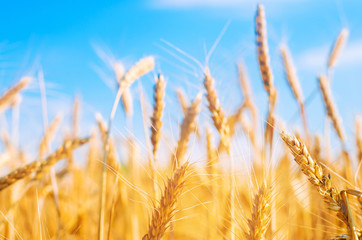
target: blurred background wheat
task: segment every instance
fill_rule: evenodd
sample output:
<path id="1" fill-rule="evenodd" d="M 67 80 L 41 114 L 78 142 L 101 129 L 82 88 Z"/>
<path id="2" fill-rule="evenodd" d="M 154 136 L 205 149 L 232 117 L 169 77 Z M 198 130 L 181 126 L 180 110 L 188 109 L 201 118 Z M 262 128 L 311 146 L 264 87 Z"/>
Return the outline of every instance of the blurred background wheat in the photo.
<path id="1" fill-rule="evenodd" d="M 137 2 L 109 3 L 101 6 L 89 3 L 69 30 L 75 45 L 46 51 L 55 41 L 70 43 L 64 39 L 54 37 L 50 30 L 63 25 L 54 20 L 73 21 L 76 7 L 50 19 L 51 27 L 34 25 L 33 31 L 46 30 L 50 40 L 38 48 L 33 45 L 20 66 L 11 62 L 20 56 L 8 42 L 2 43 L 1 60 L 2 79 L 19 78 L 15 81 L 4 81 L 0 99 L 1 119 L 0 238 L 5 239 L 281 239 L 362 239 L 361 227 L 362 213 L 361 171 L 362 157 L 362 100 L 360 96 L 361 83 L 358 79 L 362 55 L 357 41 L 359 32 L 353 26 L 332 27 L 334 35 L 328 41 L 328 48 L 303 51 L 302 42 L 313 39 L 312 45 L 324 40 L 323 27 L 308 28 L 312 20 L 305 20 L 306 26 L 295 25 L 293 38 L 275 37 L 281 33 L 276 9 L 271 3 L 259 4 L 239 3 L 235 1 L 157 1 L 145 8 Z M 117 57 L 99 41 L 88 44 L 94 53 L 86 69 L 82 63 L 88 61 L 82 45 L 76 53 L 79 42 L 78 27 L 87 32 L 86 24 L 78 19 L 81 14 L 99 14 L 97 29 L 101 26 L 107 31 L 104 14 L 108 15 L 122 5 L 136 16 L 124 15 L 127 20 L 143 16 L 139 23 L 123 22 L 121 26 L 133 28 L 124 43 L 135 42 L 121 54 L 132 58 Z M 207 26 L 220 35 L 205 36 L 205 55 L 200 57 L 196 44 L 180 45 L 169 35 L 163 36 L 169 27 L 182 39 L 193 39 L 193 27 L 188 33 L 171 22 L 153 25 L 159 40 L 145 47 L 143 43 L 152 41 L 146 18 L 159 15 L 162 20 L 173 11 L 198 11 L 215 13 L 215 7 L 220 9 L 220 15 L 229 8 L 228 20 L 209 21 Z M 241 21 L 249 33 L 240 48 L 234 48 L 242 35 L 233 35 L 239 23 L 232 8 L 251 9 L 252 14 L 241 11 L 240 15 L 249 19 Z M 337 18 L 360 25 L 351 6 L 336 2 Z M 0 27 L 11 42 L 22 36 L 10 11 L 6 15 L 10 27 Z M 26 36 L 29 32 L 24 3 L 17 13 L 25 12 L 21 18 Z M 311 11 L 301 16 L 319 19 L 313 13 L 316 8 L 307 8 Z M 201 19 L 195 26 L 202 27 L 206 18 L 193 14 Z M 280 2 L 280 13 L 289 3 Z M 184 27 L 194 17 L 185 18 Z M 159 54 L 153 54 L 150 45 L 154 47 Z M 319 13 L 333 11 L 327 7 Z M 303 41 L 295 40 L 301 33 Z M 44 18 L 36 16 L 30 22 Z M 57 6 L 38 6 L 43 9 Z M 228 50 L 230 40 L 235 41 Z M 19 50 L 24 47 L 20 41 Z"/>

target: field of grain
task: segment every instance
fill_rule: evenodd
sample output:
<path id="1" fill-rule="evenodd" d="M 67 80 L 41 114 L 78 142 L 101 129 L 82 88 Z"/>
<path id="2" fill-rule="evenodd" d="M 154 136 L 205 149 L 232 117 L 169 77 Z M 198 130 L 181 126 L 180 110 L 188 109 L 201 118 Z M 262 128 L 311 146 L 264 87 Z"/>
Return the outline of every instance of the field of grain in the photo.
<path id="1" fill-rule="evenodd" d="M 133 126 L 143 130 L 148 134 L 146 143 L 147 155 L 140 154 L 140 141 L 133 134 L 124 134 L 128 138 L 120 144 L 112 125 L 117 112 L 122 111 L 131 119 L 133 94 L 129 87 L 145 75 L 153 73 L 158 60 L 152 56 L 144 57 L 127 70 L 120 62 L 113 63 L 114 75 L 119 87 L 110 112 L 108 116 L 94 115 L 94 125 L 85 137 L 79 135 L 81 106 L 81 101 L 75 97 L 70 135 L 66 135 L 62 145 L 52 152 L 50 147 L 55 137 L 62 131 L 59 127 L 63 119 L 59 114 L 47 124 L 45 120 L 45 131 L 34 159 L 30 159 L 25 151 L 12 142 L 6 128 L 1 132 L 1 140 L 4 147 L 0 157 L 2 176 L 0 180 L 0 239 L 118 239 L 122 240 L 185 239 L 362 239 L 362 193 L 359 189 L 362 184 L 361 172 L 362 156 L 362 112 L 356 113 L 354 131 L 354 146 L 347 146 L 347 135 L 331 89 L 334 68 L 338 68 L 338 60 L 348 38 L 348 29 L 342 29 L 331 47 L 329 58 L 325 60 L 327 71 L 315 74 L 319 84 L 314 93 L 308 96 L 304 95 L 293 60 L 293 55 L 286 44 L 280 44 L 280 62 L 284 69 L 286 81 L 299 108 L 289 110 L 297 112 L 302 124 L 298 131 L 286 125 L 276 113 L 275 107 L 284 103 L 278 100 L 278 88 L 275 84 L 270 61 L 264 5 L 258 5 L 255 15 L 255 47 L 261 75 L 253 77 L 252 81 L 262 81 L 267 95 L 267 113 L 260 112 L 255 100 L 245 65 L 237 62 L 240 86 L 243 101 L 234 112 L 226 112 L 219 98 L 216 82 L 223 80 L 214 78 L 212 69 L 202 65 L 202 84 L 196 83 L 201 90 L 197 95 L 189 96 L 181 89 L 175 90 L 184 118 L 173 136 L 177 145 L 164 149 L 164 111 L 168 106 L 166 100 L 167 78 L 160 72 L 156 72 L 152 99 L 141 98 L 144 108 L 143 126 Z M 1 94 L 0 105 L 3 114 L 16 111 L 21 103 L 21 96 L 32 81 L 44 81 L 38 76 L 25 76 Z M 318 98 L 324 105 L 326 130 L 323 135 L 309 131 L 307 119 L 308 112 L 306 107 L 310 98 Z M 198 121 L 200 114 L 205 114 L 213 125 L 208 125 Z M 335 133 L 337 143 L 331 149 L 329 129 Z M 83 149 L 85 163 L 79 162 L 80 153 L 77 148 Z M 247 164 L 240 164 L 246 154 L 252 160 Z M 146 111 L 146 104 L 152 105 L 151 112 Z M 240 147 L 240 135 L 246 139 Z"/>

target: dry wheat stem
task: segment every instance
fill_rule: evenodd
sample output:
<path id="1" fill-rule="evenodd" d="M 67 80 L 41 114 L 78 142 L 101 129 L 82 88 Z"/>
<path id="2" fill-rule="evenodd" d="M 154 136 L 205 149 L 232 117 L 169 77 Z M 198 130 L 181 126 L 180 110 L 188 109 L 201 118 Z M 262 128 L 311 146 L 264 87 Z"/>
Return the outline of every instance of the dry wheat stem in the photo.
<path id="1" fill-rule="evenodd" d="M 143 236 L 142 240 L 157 240 L 161 239 L 168 227 L 175 213 L 176 204 L 182 192 L 186 180 L 186 176 L 188 172 L 189 164 L 187 160 L 183 165 L 174 171 L 173 177 L 168 179 L 167 184 L 159 202 L 159 206 L 154 208 L 151 220 L 148 228 L 148 232 Z"/>
<path id="2" fill-rule="evenodd" d="M 216 151 L 213 145 L 212 140 L 212 135 L 211 131 L 207 126 L 206 131 L 206 138 L 207 156 L 207 161 L 206 170 L 210 177 L 214 176 L 216 172 L 216 165 L 218 162 L 218 156 Z"/>
<path id="3" fill-rule="evenodd" d="M 239 63 L 238 66 L 238 71 L 241 89 L 244 96 L 244 104 L 250 109 L 254 124 L 254 129 L 257 129 L 257 125 L 258 117 L 257 109 L 252 93 L 252 91 L 250 83 L 250 79 L 249 79 L 247 74 L 246 69 L 243 63 Z"/>
<path id="4" fill-rule="evenodd" d="M 104 147 L 105 151 L 104 152 L 103 160 L 102 173 L 100 179 L 101 192 L 100 197 L 99 213 L 98 232 L 98 240 L 103 240 L 104 232 L 105 197 L 106 195 L 106 175 L 107 177 L 106 168 L 106 162 L 108 158 L 108 151 L 107 151 L 112 124 L 120 99 L 123 94 L 124 90 L 127 88 L 136 80 L 153 69 L 154 67 L 154 58 L 150 56 L 141 59 L 133 66 L 128 70 L 128 72 L 123 75 L 119 83 L 119 87 L 117 92 L 109 118 L 108 127 L 105 138 Z"/>

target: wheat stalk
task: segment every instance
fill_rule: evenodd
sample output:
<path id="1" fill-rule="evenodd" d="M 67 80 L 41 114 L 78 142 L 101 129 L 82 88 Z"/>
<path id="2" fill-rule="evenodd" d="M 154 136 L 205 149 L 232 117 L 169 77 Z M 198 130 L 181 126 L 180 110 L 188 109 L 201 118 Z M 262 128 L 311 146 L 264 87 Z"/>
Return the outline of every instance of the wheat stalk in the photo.
<path id="1" fill-rule="evenodd" d="M 264 7 L 262 4 L 258 4 L 256 16 L 255 20 L 256 24 L 256 36 L 257 52 L 260 71 L 263 82 L 264 87 L 269 97 L 269 107 L 268 111 L 267 122 L 264 135 L 265 139 L 265 145 L 269 144 L 271 153 L 273 134 L 273 128 L 275 120 L 275 114 L 274 112 L 276 100 L 276 92 L 275 88 L 273 84 L 273 75 L 271 70 L 268 47 L 267 38 L 266 22 L 265 17 Z"/>
<path id="2" fill-rule="evenodd" d="M 167 184 L 159 202 L 159 206 L 154 209 L 150 223 L 148 228 L 148 232 L 143 236 L 142 240 L 157 240 L 161 239 L 168 227 L 175 213 L 176 204 L 182 192 L 186 179 L 186 175 L 188 172 L 189 164 L 187 160 L 183 165 L 176 169 L 172 177 L 168 179 Z"/>
<path id="3" fill-rule="evenodd" d="M 101 191 L 100 198 L 99 212 L 98 235 L 98 240 L 103 240 L 104 232 L 104 223 L 106 188 L 106 175 L 107 177 L 106 168 L 106 162 L 108 158 L 108 151 L 107 151 L 112 123 L 121 97 L 122 97 L 124 90 L 130 86 L 133 82 L 142 76 L 150 71 L 154 68 L 154 58 L 150 56 L 141 59 L 124 74 L 119 82 L 119 86 L 112 108 L 109 119 L 107 131 L 105 137 L 104 143 L 104 147 L 105 151 L 104 151 L 102 172 L 100 180 Z"/>
<path id="4" fill-rule="evenodd" d="M 212 134 L 210 129 L 208 128 L 206 128 L 206 138 L 207 156 L 207 161 L 206 170 L 210 177 L 214 176 L 216 172 L 216 165 L 218 161 L 218 158 L 216 150 L 214 148 L 212 141 Z"/>

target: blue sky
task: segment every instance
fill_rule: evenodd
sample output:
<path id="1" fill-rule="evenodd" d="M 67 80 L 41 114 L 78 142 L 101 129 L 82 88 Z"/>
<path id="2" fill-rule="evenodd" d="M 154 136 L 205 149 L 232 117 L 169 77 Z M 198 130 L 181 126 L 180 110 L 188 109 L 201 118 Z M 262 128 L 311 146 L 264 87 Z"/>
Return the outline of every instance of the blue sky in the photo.
<path id="1" fill-rule="evenodd" d="M 49 113 L 50 120 L 59 111 L 63 112 L 68 122 L 74 95 L 80 95 L 83 101 L 82 129 L 84 134 L 88 133 L 90 124 L 94 122 L 94 112 L 101 112 L 106 119 L 109 114 L 115 91 L 112 85 L 114 80 L 112 71 L 98 55 L 102 51 L 108 58 L 121 60 L 127 68 L 143 56 L 154 55 L 157 62 L 155 72 L 142 78 L 140 82 L 150 100 L 152 95 L 153 75 L 159 71 L 163 72 L 168 82 L 167 97 L 166 126 L 170 136 L 177 133 L 177 125 L 181 120 L 181 110 L 175 98 L 174 90 L 180 86 L 186 90 L 190 98 L 194 97 L 201 88 L 200 70 L 196 64 L 165 43 L 169 42 L 191 55 L 203 64 L 209 50 L 224 27 L 229 23 L 225 33 L 213 53 L 209 63 L 212 73 L 216 79 L 222 103 L 229 114 L 233 113 L 241 99 L 235 67 L 235 61 L 243 59 L 246 64 L 256 100 L 260 108 L 260 116 L 265 117 L 266 97 L 258 70 L 256 55 L 254 29 L 254 18 L 257 1 L 217 0 L 183 0 L 117 1 L 106 1 L 2 1 L 0 13 L 0 89 L 4 89 L 25 74 L 36 76 L 38 71 L 42 69 L 46 82 Z M 354 120 L 355 114 L 362 112 L 362 100 L 360 93 L 362 86 L 362 18 L 360 12 L 362 1 L 345 1 L 277 0 L 275 1 L 263 1 L 266 11 L 270 53 L 276 86 L 279 92 L 277 111 L 279 116 L 290 126 L 300 125 L 299 117 L 293 118 L 297 106 L 286 84 L 279 54 L 279 43 L 286 42 L 291 50 L 305 96 L 309 95 L 317 86 L 316 74 L 326 72 L 326 61 L 331 46 L 342 27 L 347 27 L 350 33 L 347 45 L 334 72 L 332 83 L 333 95 L 343 119 L 349 142 L 353 145 Z M 27 142 L 42 132 L 40 94 L 38 83 L 34 81 L 24 96 L 21 117 L 21 132 L 24 132 L 23 141 Z M 143 133 L 139 102 L 139 83 L 131 87 L 135 98 L 135 113 L 132 126 L 126 125 L 122 111 L 118 112 L 115 126 L 126 135 L 130 127 L 140 137 Z M 320 94 L 306 107 L 311 131 L 323 132 L 324 118 L 325 114 Z M 204 110 L 201 120 L 210 120 Z M 24 133 L 32 125 L 32 133 Z M 187 61 L 189 66 L 182 62 Z"/>

